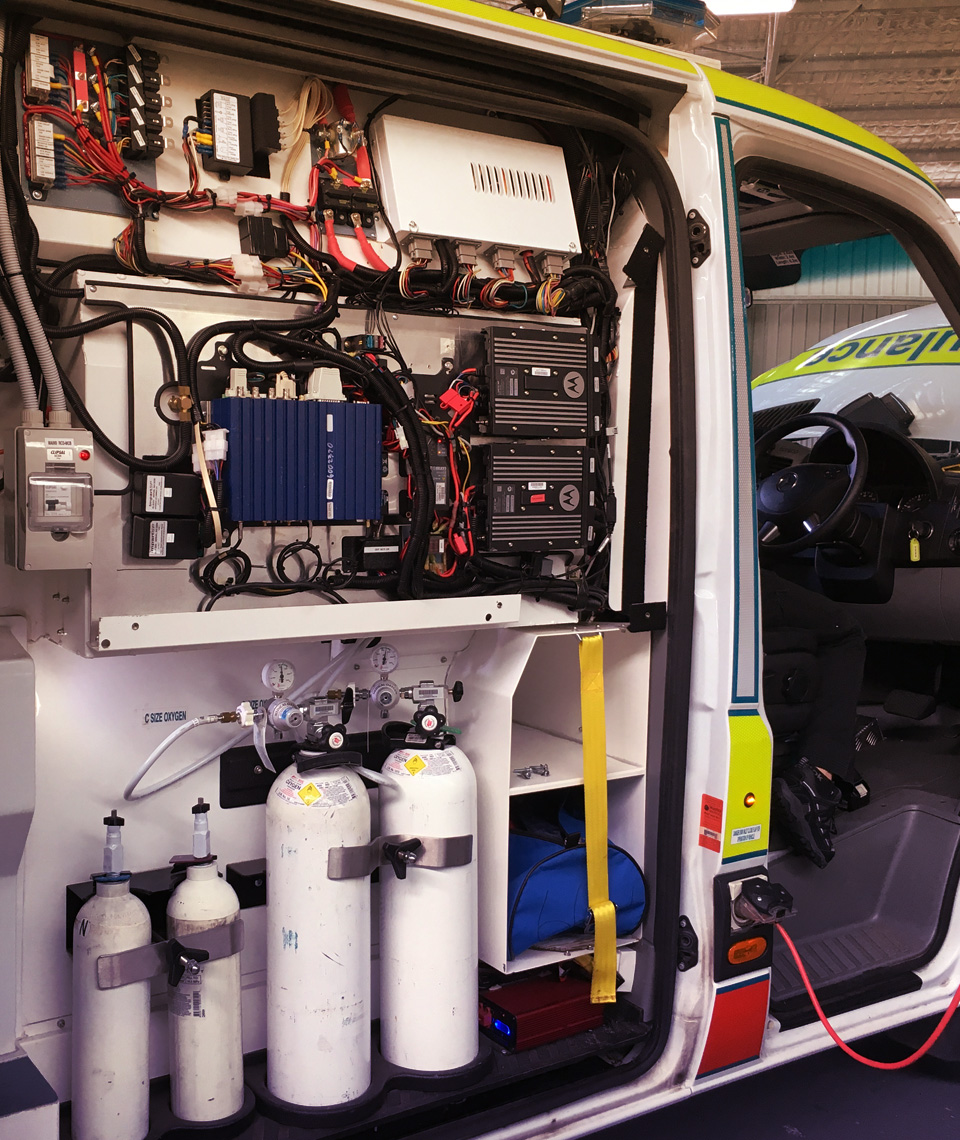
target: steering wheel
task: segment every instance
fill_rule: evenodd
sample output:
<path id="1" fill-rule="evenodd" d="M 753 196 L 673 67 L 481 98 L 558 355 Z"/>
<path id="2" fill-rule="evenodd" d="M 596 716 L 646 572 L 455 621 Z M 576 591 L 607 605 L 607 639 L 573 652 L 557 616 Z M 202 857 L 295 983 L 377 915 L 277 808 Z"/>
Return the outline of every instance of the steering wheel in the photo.
<path id="1" fill-rule="evenodd" d="M 836 415 L 810 412 L 768 431 L 755 442 L 755 454 L 758 467 L 778 441 L 804 428 L 822 426 L 837 430 L 842 434 L 853 456 L 849 464 L 805 462 L 776 472 L 761 480 L 757 487 L 757 512 L 760 549 L 781 556 L 790 555 L 828 540 L 845 525 L 854 511 L 866 477 L 868 457 L 866 441 L 857 427 Z"/>

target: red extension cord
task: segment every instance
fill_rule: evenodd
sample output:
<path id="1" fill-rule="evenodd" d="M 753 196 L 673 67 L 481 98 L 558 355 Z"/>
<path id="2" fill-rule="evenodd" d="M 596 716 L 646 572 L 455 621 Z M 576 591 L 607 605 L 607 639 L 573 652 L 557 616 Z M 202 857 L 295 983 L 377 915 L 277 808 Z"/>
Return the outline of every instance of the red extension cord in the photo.
<path id="1" fill-rule="evenodd" d="M 821 1023 L 837 1046 L 851 1058 L 871 1068 L 882 1070 L 898 1070 L 908 1067 L 925 1055 L 943 1033 L 950 1019 L 960 1004 L 960 986 L 955 992 L 950 1003 L 936 1027 L 926 1041 L 913 1053 L 903 1060 L 895 1062 L 882 1062 L 873 1060 L 859 1054 L 843 1041 L 827 1019 L 819 1002 L 793 940 L 780 924 L 776 924 L 794 959 L 804 985 L 819 1019 Z"/>

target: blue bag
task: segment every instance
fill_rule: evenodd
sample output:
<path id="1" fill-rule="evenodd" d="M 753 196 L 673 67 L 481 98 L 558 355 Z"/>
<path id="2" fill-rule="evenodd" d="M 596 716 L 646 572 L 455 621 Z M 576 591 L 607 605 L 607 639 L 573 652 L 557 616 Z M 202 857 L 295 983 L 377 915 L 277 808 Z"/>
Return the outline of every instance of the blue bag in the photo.
<path id="1" fill-rule="evenodd" d="M 548 822 L 538 823 L 533 832 L 512 831 L 509 838 L 508 889 L 508 957 L 512 959 L 536 943 L 568 932 L 585 930 L 591 918 L 588 902 L 586 847 L 582 839 L 583 822 L 561 808 L 557 823 Z M 608 859 L 609 895 L 617 908 L 617 937 L 629 935 L 639 927 L 646 912 L 646 887 L 641 868 L 626 851 L 610 843 Z"/>

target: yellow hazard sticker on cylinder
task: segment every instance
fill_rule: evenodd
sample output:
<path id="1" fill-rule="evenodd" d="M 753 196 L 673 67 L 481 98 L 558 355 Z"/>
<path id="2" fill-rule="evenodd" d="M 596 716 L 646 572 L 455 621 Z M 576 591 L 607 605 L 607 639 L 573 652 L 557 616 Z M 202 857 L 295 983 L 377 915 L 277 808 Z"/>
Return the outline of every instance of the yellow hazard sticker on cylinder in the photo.
<path id="1" fill-rule="evenodd" d="M 298 792 L 300 798 L 308 807 L 322 796 L 322 792 L 317 788 L 315 784 L 311 782 L 302 787 Z"/>
<path id="2" fill-rule="evenodd" d="M 415 775 L 428 766 L 419 754 L 414 754 L 405 761 L 404 766 L 411 775 Z"/>

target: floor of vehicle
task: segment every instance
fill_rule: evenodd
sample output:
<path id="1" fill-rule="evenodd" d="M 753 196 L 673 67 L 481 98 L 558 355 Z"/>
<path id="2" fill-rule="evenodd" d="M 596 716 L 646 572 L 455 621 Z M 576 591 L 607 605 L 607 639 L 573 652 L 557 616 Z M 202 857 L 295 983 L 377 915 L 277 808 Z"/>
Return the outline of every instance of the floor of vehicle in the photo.
<path id="1" fill-rule="evenodd" d="M 944 933 L 945 899 L 954 897 L 960 862 L 960 731 L 947 727 L 937 730 L 916 730 L 888 740 L 861 754 L 859 766 L 872 791 L 871 803 L 855 813 L 837 813 L 836 856 L 824 870 L 785 850 L 770 853 L 770 876 L 793 893 L 798 914 L 786 923 L 818 994 L 864 988 L 862 1005 L 889 995 L 868 984 L 909 972 L 935 953 Z M 787 948 L 779 939 L 775 945 L 771 1006 L 793 1008 L 804 999 L 803 985 Z"/>

